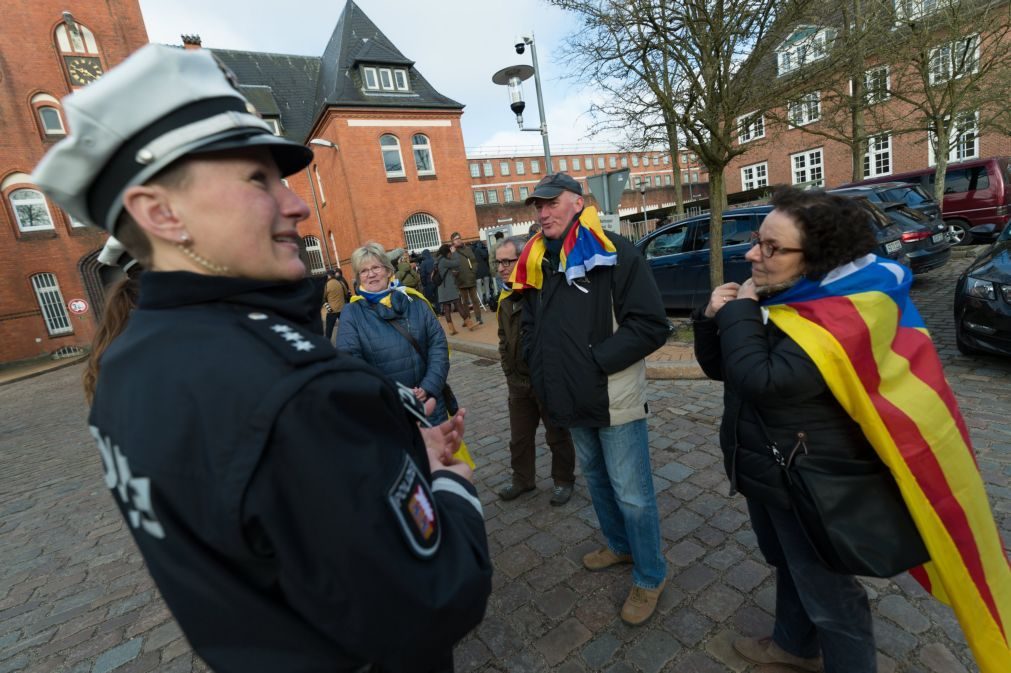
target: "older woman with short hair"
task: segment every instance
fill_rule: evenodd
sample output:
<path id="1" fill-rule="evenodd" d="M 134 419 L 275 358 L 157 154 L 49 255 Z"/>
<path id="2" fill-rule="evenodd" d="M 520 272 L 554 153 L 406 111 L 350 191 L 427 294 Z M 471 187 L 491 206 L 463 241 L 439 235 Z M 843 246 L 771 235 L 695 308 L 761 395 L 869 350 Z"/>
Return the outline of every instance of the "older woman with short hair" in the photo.
<path id="1" fill-rule="evenodd" d="M 379 369 L 392 379 L 412 389 L 416 397 L 423 402 L 430 398 L 436 399 L 436 407 L 428 419 L 434 423 L 442 423 L 448 417 L 443 393 L 449 372 L 448 342 L 432 308 L 419 291 L 393 283 L 395 270 L 385 249 L 379 243 L 369 242 L 354 251 L 351 257 L 352 268 L 358 281 L 358 293 L 342 313 L 336 340 L 337 349 L 366 361 Z"/>

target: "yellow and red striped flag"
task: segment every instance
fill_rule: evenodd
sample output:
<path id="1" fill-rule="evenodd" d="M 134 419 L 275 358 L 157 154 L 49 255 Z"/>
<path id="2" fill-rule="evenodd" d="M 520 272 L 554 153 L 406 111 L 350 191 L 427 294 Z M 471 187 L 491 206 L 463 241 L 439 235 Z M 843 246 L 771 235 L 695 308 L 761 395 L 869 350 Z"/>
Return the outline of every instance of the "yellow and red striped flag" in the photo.
<path id="1" fill-rule="evenodd" d="M 820 282 L 804 279 L 788 290 L 763 302 L 770 319 L 802 347 L 815 363 L 837 400 L 860 425 L 882 461 L 890 468 L 931 557 L 930 562 L 909 572 L 934 596 L 952 606 L 982 673 L 1008 673 L 1011 669 L 1011 568 L 987 499 L 966 426 L 925 326 L 909 295 L 912 273 L 898 264 L 870 255 L 832 271 Z"/>

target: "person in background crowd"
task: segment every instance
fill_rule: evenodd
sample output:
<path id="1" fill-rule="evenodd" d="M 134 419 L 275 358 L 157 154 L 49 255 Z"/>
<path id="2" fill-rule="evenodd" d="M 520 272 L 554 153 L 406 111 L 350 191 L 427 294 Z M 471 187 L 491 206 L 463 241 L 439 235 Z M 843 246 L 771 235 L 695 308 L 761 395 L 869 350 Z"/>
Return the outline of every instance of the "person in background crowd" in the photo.
<path id="1" fill-rule="evenodd" d="M 420 276 L 413 264 L 408 253 L 404 252 L 401 256 L 397 264 L 395 275 L 397 280 L 403 285 L 412 289 L 418 290 L 420 287 Z"/>
<path id="2" fill-rule="evenodd" d="M 495 254 L 496 248 L 504 240 L 504 232 L 498 230 L 494 235 L 491 243 L 489 247 L 489 256 L 490 264 L 494 265 L 496 259 Z M 491 268 L 494 288 L 492 292 L 499 292 L 506 288 L 506 282 L 495 272 L 495 268 Z"/>
<path id="3" fill-rule="evenodd" d="M 525 203 L 534 205 L 542 230 L 525 247 L 509 282 L 514 291 L 523 292 L 523 352 L 530 371 L 533 388 L 553 425 L 569 428 L 607 546 L 582 557 L 585 568 L 598 571 L 621 563 L 632 563 L 632 588 L 621 610 L 621 619 L 631 625 L 642 624 L 652 616 L 666 583 L 667 569 L 661 546 L 658 510 L 653 485 L 648 443 L 645 357 L 666 342 L 668 324 L 658 288 L 643 255 L 623 237 L 603 231 L 595 208 L 584 209 L 581 186 L 565 173 L 545 175 Z"/>
<path id="4" fill-rule="evenodd" d="M 403 284 L 398 287 L 391 282 L 395 272 L 383 247 L 376 242 L 370 242 L 352 252 L 352 267 L 359 281 L 359 294 L 346 309 L 337 334 L 336 347 L 340 351 L 361 359 L 376 367 L 390 378 L 408 387 L 421 403 L 434 398 L 436 406 L 427 419 L 436 426 L 448 417 L 443 396 L 450 367 L 447 341 L 436 315 L 421 293 Z"/>
<path id="5" fill-rule="evenodd" d="M 490 262 L 488 248 L 483 241 L 479 240 L 472 243 L 470 247 L 476 259 L 477 293 L 481 302 L 484 307 L 488 307 L 490 304 L 492 284 Z"/>
<path id="6" fill-rule="evenodd" d="M 421 280 L 423 293 L 433 307 L 440 307 L 436 285 L 433 281 L 433 273 L 436 267 L 436 261 L 430 250 L 424 249 L 421 254 L 418 269 Z"/>
<path id="7" fill-rule="evenodd" d="M 571 499 L 574 483 L 575 451 L 568 431 L 551 423 L 531 386 L 529 369 L 520 352 L 520 331 L 522 315 L 522 296 L 504 289 L 497 308 L 500 363 L 507 381 L 510 430 L 510 446 L 512 477 L 511 483 L 498 492 L 499 498 L 509 501 L 528 491 L 534 490 L 536 478 L 535 467 L 536 450 L 535 437 L 539 422 L 543 421 L 545 428 L 545 438 L 552 455 L 551 475 L 554 483 L 550 500 L 551 505 L 563 505 Z M 507 282 L 525 245 L 525 239 L 513 236 L 496 246 L 496 268 L 501 279 Z"/>
<path id="8" fill-rule="evenodd" d="M 460 234 L 455 231 L 451 236 L 451 243 L 453 250 L 459 261 L 459 265 L 456 280 L 461 305 L 468 308 L 474 313 L 477 324 L 483 325 L 481 314 L 482 303 L 476 290 L 477 278 L 477 259 L 472 249 L 465 244 Z"/>
<path id="9" fill-rule="evenodd" d="M 151 43 L 63 101 L 69 134 L 47 152 L 32 180 L 74 218 L 107 230 L 144 269 L 135 309 L 105 313 L 105 334 L 115 337 L 95 359 L 99 364 L 88 422 L 102 460 L 104 478 L 164 600 L 196 653 L 218 673 L 274 673 L 278 671 L 445 671 L 452 668 L 452 646 L 481 621 L 490 592 L 492 572 L 481 508 L 468 466 L 451 458 L 463 432 L 463 416 L 419 433 L 417 399 L 361 360 L 339 355 L 316 329 L 320 299 L 299 256 L 297 224 L 311 212 L 281 178 L 302 171 L 312 160 L 311 149 L 272 134 L 208 50 L 188 51 Z M 108 299 L 122 307 L 128 295 Z"/>
<path id="10" fill-rule="evenodd" d="M 454 309 L 459 312 L 464 321 L 464 327 L 472 331 L 479 327 L 470 317 L 469 309 L 460 300 L 460 294 L 456 284 L 461 262 L 460 257 L 450 244 L 443 244 L 436 253 L 437 260 L 436 265 L 441 280 L 437 287 L 439 303 L 448 326 L 449 335 L 457 334 L 452 315 Z"/>
<path id="11" fill-rule="evenodd" d="M 537 233 L 541 232 L 542 228 L 540 222 L 535 222 L 530 225 L 528 231 L 528 235 L 531 237 Z"/>
<path id="12" fill-rule="evenodd" d="M 337 279 L 337 273 L 333 270 L 327 271 L 327 279 L 324 291 L 324 308 L 326 312 L 325 335 L 327 340 L 331 340 L 334 328 L 338 321 L 346 300 L 346 286 Z"/>

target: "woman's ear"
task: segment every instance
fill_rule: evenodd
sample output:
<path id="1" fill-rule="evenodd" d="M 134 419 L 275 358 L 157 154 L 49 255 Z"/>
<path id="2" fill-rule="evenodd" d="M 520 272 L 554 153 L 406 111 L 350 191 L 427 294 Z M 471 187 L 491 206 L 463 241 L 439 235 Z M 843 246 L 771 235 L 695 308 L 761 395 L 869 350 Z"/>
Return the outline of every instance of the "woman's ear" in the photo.
<path id="1" fill-rule="evenodd" d="M 127 189 L 123 196 L 124 207 L 141 229 L 153 237 L 171 243 L 176 243 L 187 240 L 188 235 L 184 226 L 173 211 L 168 191 L 160 185 L 139 185 Z"/>

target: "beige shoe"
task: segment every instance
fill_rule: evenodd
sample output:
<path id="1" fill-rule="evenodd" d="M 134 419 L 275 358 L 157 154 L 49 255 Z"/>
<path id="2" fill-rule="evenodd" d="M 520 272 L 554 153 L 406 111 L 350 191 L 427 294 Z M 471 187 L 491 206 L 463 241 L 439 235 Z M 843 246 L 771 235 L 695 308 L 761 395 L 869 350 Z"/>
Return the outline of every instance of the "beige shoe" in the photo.
<path id="1" fill-rule="evenodd" d="M 776 664 L 804 672 L 817 672 L 822 671 L 822 662 L 820 657 L 812 658 L 803 658 L 788 653 L 775 643 L 771 637 L 762 638 L 740 638 L 733 641 L 733 648 L 743 659 L 756 664 Z"/>
<path id="2" fill-rule="evenodd" d="M 623 564 L 632 563 L 632 558 L 630 554 L 616 554 L 607 547 L 591 552 L 583 556 L 582 561 L 585 568 L 592 571 L 597 571 L 605 569 L 618 564 Z"/>
<path id="3" fill-rule="evenodd" d="M 638 626 L 648 621 L 655 611 L 658 600 L 666 585 L 666 578 L 656 589 L 647 589 L 637 586 L 633 586 L 624 604 L 620 614 L 622 621 L 632 626 Z"/>

